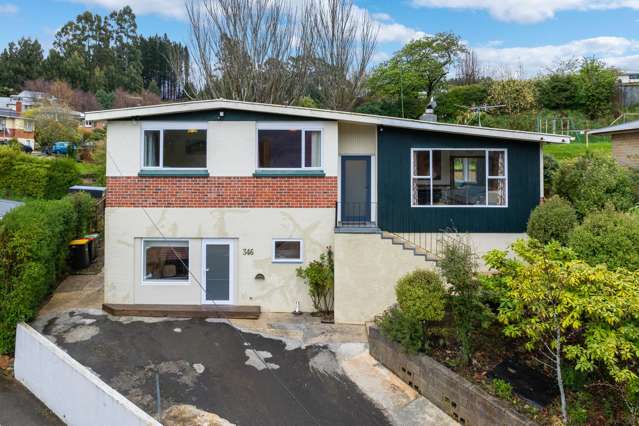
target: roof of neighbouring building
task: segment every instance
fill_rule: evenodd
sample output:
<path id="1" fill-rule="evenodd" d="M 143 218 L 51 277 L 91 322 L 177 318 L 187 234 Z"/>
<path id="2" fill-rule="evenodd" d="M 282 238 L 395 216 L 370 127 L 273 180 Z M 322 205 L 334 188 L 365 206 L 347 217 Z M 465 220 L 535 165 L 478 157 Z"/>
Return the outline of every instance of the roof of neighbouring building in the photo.
<path id="1" fill-rule="evenodd" d="M 635 120 L 626 123 L 610 126 L 603 128 L 593 130 L 588 133 L 594 135 L 608 135 L 621 133 L 634 132 L 639 132 L 639 120 Z"/>
<path id="2" fill-rule="evenodd" d="M 0 219 L 2 219 L 8 212 L 21 205 L 25 203 L 23 203 L 18 201 L 14 201 L 10 200 L 0 199 Z"/>
<path id="3" fill-rule="evenodd" d="M 0 108 L 0 117 L 8 117 L 13 118 L 18 117 L 18 114 L 14 110 L 7 108 Z"/>
<path id="4" fill-rule="evenodd" d="M 85 119 L 91 121 L 102 121 L 126 119 L 138 119 L 166 114 L 186 113 L 190 112 L 227 109 L 296 116 L 308 118 L 339 121 L 420 130 L 494 138 L 551 143 L 569 143 L 571 139 L 569 136 L 472 126 L 392 117 L 294 106 L 288 106 L 221 99 L 161 104 L 155 105 L 87 112 Z"/>

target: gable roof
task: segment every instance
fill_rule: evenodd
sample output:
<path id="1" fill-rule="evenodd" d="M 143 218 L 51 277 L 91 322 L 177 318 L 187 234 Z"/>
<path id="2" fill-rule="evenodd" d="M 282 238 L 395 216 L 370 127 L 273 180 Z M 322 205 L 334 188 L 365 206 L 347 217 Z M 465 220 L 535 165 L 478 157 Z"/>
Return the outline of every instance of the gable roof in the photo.
<path id="1" fill-rule="evenodd" d="M 143 119 L 144 117 L 201 111 L 226 109 L 278 114 L 283 114 L 291 116 L 365 124 L 438 132 L 504 139 L 552 143 L 569 143 L 571 138 L 567 136 L 472 126 L 434 122 L 358 113 L 337 111 L 293 106 L 287 106 L 221 99 L 214 100 L 194 101 L 185 102 L 87 112 L 85 119 L 91 121 L 102 121 L 128 119 Z"/>
<path id="2" fill-rule="evenodd" d="M 639 132 L 639 120 L 636 120 L 625 123 L 598 129 L 589 132 L 590 135 L 606 135 L 619 133 L 634 132 Z"/>

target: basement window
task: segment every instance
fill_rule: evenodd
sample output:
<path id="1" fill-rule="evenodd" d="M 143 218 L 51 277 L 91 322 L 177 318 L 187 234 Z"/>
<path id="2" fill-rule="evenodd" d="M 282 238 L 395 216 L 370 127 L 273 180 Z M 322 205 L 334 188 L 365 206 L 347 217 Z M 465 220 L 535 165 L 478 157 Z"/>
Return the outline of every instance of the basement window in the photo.
<path id="1" fill-rule="evenodd" d="M 173 126 L 169 128 L 148 128 L 143 131 L 143 168 L 148 169 L 157 169 L 161 168 L 172 169 L 188 169 L 192 168 L 205 169 L 207 166 L 207 146 L 206 142 L 207 136 L 206 130 L 201 128 L 196 127 L 186 126 L 179 128 Z"/>
<path id="2" fill-rule="evenodd" d="M 299 263 L 303 262 L 303 241 L 300 239 L 273 239 L 273 262 L 278 263 Z"/>
<path id="3" fill-rule="evenodd" d="M 258 128 L 258 169 L 322 169 L 322 133 L 321 129 L 293 127 L 289 128 Z"/>
<path id="4" fill-rule="evenodd" d="M 168 283 L 185 283 L 189 282 L 189 242 L 185 240 L 143 240 L 143 257 L 142 261 L 143 269 L 143 281 L 146 283 L 161 284 Z"/>

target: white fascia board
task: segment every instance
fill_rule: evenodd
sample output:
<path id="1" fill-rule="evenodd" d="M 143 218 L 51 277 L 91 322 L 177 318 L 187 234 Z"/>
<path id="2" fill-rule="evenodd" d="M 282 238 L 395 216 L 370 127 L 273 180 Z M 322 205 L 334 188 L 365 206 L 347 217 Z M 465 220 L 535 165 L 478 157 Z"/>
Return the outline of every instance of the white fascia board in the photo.
<path id="1" fill-rule="evenodd" d="M 485 137 L 549 143 L 569 143 L 573 139 L 568 136 L 510 130 L 440 123 L 356 113 L 290 106 L 286 106 L 227 100 L 194 101 L 99 111 L 87 112 L 85 119 L 89 121 L 103 121 L 123 119 L 140 119 L 151 116 L 222 109 L 228 109 L 288 115 L 309 118 L 375 125 L 420 130 Z"/>

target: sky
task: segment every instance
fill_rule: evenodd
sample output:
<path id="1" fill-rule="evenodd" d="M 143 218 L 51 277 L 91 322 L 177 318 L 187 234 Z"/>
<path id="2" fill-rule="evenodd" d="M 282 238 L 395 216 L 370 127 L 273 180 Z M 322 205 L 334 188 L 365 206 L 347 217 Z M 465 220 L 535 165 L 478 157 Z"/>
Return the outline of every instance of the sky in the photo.
<path id="1" fill-rule="evenodd" d="M 374 61 L 379 62 L 388 58 L 406 42 L 424 35 L 451 31 L 459 35 L 468 47 L 475 51 L 483 68 L 492 75 L 524 72 L 529 78 L 556 65 L 559 61 L 587 56 L 595 56 L 623 70 L 639 72 L 639 0 L 353 0 L 358 12 L 369 15 L 379 26 L 379 43 Z M 128 4 L 138 16 L 139 32 L 146 35 L 167 33 L 171 38 L 189 44 L 189 35 L 182 0 L 0 0 L 0 48 L 22 36 L 37 37 L 47 50 L 52 44 L 55 32 L 65 23 L 87 9 L 95 13 L 104 14 Z M 309 0 L 291 0 L 300 2 Z"/>

